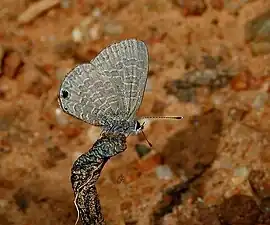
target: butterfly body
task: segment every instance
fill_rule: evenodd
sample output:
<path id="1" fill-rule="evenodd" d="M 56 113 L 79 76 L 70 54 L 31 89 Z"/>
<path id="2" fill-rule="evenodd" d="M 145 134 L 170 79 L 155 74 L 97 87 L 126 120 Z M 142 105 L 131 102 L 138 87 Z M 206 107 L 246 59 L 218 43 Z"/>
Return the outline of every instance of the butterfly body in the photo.
<path id="1" fill-rule="evenodd" d="M 135 135 L 136 135 L 142 131 L 143 126 L 135 119 L 130 121 L 125 120 L 119 121 L 113 121 L 113 123 L 109 124 L 104 125 L 106 126 L 102 126 L 102 132 L 113 133 L 113 134 L 117 134 L 121 133 L 126 135 L 124 136 Z"/>

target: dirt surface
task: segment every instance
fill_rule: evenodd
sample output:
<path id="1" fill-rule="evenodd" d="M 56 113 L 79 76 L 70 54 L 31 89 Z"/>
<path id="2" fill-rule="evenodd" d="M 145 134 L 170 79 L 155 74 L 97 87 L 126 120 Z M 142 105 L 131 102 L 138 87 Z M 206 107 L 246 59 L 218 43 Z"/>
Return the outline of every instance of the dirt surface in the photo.
<path id="1" fill-rule="evenodd" d="M 107 1 L 97 0 L 44 0 L 1 0 L 0 5 L 0 206 L 0 225 L 49 225 L 74 224 L 77 215 L 73 202 L 74 198 L 70 181 L 70 170 L 77 157 L 88 150 L 99 136 L 100 130 L 66 115 L 60 110 L 57 100 L 59 86 L 65 74 L 77 64 L 89 61 L 104 47 L 114 42 L 129 38 L 135 38 L 145 41 L 149 49 L 150 60 L 148 81 L 145 96 L 138 115 L 181 115 L 185 118 L 180 121 L 170 120 L 148 121 L 144 131 L 154 148 L 149 149 L 142 135 L 128 137 L 128 150 L 113 158 L 107 163 L 97 184 L 103 213 L 108 225 L 148 225 L 152 224 L 171 225 L 189 224 L 218 225 L 270 225 L 270 129 L 269 79 L 270 73 L 270 0 L 140 0 L 136 1 L 118 0 Z"/>

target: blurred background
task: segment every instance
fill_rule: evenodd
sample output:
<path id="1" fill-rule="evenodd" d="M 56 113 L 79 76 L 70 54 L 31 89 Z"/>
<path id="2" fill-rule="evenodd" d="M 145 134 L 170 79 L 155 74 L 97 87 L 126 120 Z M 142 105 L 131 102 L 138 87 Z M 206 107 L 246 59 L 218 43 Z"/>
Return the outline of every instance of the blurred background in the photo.
<path id="1" fill-rule="evenodd" d="M 111 159 L 106 165 L 97 184 L 103 213 L 108 225 L 179 225 L 183 224 L 214 225 L 270 225 L 270 145 L 269 141 L 270 113 L 269 97 L 270 67 L 270 4 L 269 0 L 101 0 L 0 0 L 0 225 L 73 225 L 77 215 L 73 202 L 74 197 L 70 181 L 70 172 L 73 162 L 83 153 L 89 150 L 94 142 L 99 138 L 100 130 L 64 114 L 59 107 L 57 99 L 59 86 L 64 76 L 77 64 L 90 61 L 107 45 L 128 38 L 136 38 L 145 42 L 150 50 L 149 74 L 145 96 L 137 116 L 179 115 L 185 118 L 180 121 L 148 121 L 144 132 L 154 147 L 150 149 L 142 135 L 128 137 L 128 150 Z"/>

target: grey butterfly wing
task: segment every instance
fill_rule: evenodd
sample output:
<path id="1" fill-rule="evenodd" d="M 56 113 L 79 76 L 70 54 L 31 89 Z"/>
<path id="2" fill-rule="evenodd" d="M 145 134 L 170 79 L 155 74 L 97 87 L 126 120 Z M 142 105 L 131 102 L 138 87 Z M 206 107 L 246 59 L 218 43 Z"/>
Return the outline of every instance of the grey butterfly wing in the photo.
<path id="1" fill-rule="evenodd" d="M 148 67 L 148 53 L 147 48 L 144 42 L 133 39 L 128 39 L 111 45 L 100 52 L 97 57 L 92 60 L 91 62 L 97 69 L 99 73 L 109 78 L 115 87 L 118 96 L 122 104 L 120 109 L 118 117 L 127 120 L 132 120 L 136 115 L 136 113 L 140 106 L 143 98 L 146 83 L 147 79 Z"/>
<path id="2" fill-rule="evenodd" d="M 73 70 L 69 72 L 63 80 L 60 88 L 59 95 L 59 101 L 60 105 L 64 112 L 93 125 L 101 126 L 108 122 L 113 121 L 115 116 L 119 113 L 119 109 L 121 108 L 121 103 L 118 97 L 114 87 L 108 78 L 98 73 L 96 67 L 90 63 L 77 65 Z"/>

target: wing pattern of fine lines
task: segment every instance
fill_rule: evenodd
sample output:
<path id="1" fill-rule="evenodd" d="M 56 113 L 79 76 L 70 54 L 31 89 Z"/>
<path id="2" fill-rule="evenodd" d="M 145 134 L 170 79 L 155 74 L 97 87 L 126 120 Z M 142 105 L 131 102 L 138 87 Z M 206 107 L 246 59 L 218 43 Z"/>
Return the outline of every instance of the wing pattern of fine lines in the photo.
<path id="1" fill-rule="evenodd" d="M 136 112 L 140 106 L 143 98 L 145 87 L 147 79 L 148 67 L 148 53 L 146 45 L 142 41 L 132 40 L 126 40 L 112 45 L 102 50 L 98 56 L 91 61 L 95 66 L 100 74 L 103 74 L 111 80 L 113 84 L 117 91 L 117 95 L 120 96 L 121 100 L 124 104 L 121 109 L 120 113 L 122 118 L 127 120 L 135 117 Z"/>
<path id="2" fill-rule="evenodd" d="M 96 125 L 103 125 L 107 122 L 112 122 L 116 120 L 125 120 L 134 119 L 136 112 L 140 106 L 142 101 L 147 78 L 148 66 L 148 54 L 146 45 L 143 42 L 132 39 L 123 41 L 111 45 L 103 50 L 89 63 L 78 65 L 65 77 L 60 88 L 59 99 L 61 106 L 65 112 L 88 123 Z"/>
<path id="3" fill-rule="evenodd" d="M 114 119 L 117 114 L 120 107 L 120 102 L 112 84 L 108 79 L 102 75 L 98 74 L 95 68 L 92 64 L 82 64 L 75 67 L 66 77 L 63 81 L 60 89 L 60 93 L 59 97 L 61 106 L 65 112 L 71 115 L 88 123 L 95 125 L 104 125 L 106 119 L 109 121 Z"/>

